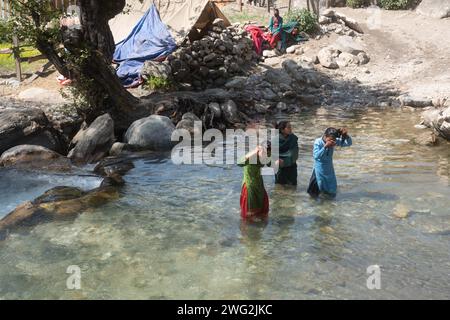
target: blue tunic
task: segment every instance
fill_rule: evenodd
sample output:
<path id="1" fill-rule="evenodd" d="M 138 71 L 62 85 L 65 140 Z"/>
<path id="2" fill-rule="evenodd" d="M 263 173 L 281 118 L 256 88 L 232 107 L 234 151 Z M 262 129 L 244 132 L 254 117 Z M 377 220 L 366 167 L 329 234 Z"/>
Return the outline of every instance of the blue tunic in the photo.
<path id="1" fill-rule="evenodd" d="M 321 192 L 327 193 L 333 195 L 337 193 L 337 182 L 334 168 L 333 163 L 333 158 L 334 148 L 325 148 L 325 142 L 322 137 L 315 140 L 313 154 L 315 162 L 314 166 L 317 183 Z M 347 147 L 352 146 L 352 140 L 349 135 L 345 140 L 339 139 L 336 140 L 336 146 Z"/>

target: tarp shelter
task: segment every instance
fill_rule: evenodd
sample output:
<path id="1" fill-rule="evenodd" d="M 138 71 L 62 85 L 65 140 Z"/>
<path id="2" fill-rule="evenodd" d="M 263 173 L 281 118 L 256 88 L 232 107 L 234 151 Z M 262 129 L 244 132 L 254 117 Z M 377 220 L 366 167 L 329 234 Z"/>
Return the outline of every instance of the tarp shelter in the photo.
<path id="1" fill-rule="evenodd" d="M 223 19 L 225 27 L 231 25 L 229 21 L 214 2 L 206 0 L 197 0 L 159 1 L 159 11 L 152 1 L 127 0 L 128 12 L 120 14 L 109 22 L 116 43 L 116 49 L 113 60 L 120 63 L 117 73 L 125 86 L 133 86 L 140 81 L 140 72 L 145 61 L 157 59 L 174 51 L 176 46 L 175 42 L 179 44 L 188 39 L 193 41 L 202 37 L 217 18 Z"/>
<path id="2" fill-rule="evenodd" d="M 225 26 L 230 26 L 231 24 L 227 18 L 214 2 L 206 0 L 192 0 L 188 1 L 185 1 L 173 10 L 164 10 L 164 16 L 163 21 L 167 24 L 173 35 L 180 43 L 187 38 L 191 41 L 199 39 L 205 34 L 207 29 L 211 26 L 215 19 L 219 18 L 223 20 Z"/>
<path id="3" fill-rule="evenodd" d="M 122 41 L 116 44 L 113 60 L 119 64 L 117 75 L 125 86 L 133 86 L 139 84 L 140 80 L 140 73 L 145 61 L 162 59 L 172 52 L 176 49 L 176 44 L 168 29 L 161 20 L 155 6 L 151 5 L 149 10 L 144 14 L 128 36 Z"/>
<path id="4" fill-rule="evenodd" d="M 229 21 L 214 2 L 207 0 L 159 0 L 156 1 L 161 20 L 166 24 L 177 43 L 181 43 L 189 34 L 189 39 L 194 40 L 198 37 L 198 33 L 208 27 L 216 18 L 220 18 L 224 20 L 225 26 L 231 25 Z M 127 6 L 129 12 L 117 15 L 109 23 L 116 43 L 124 39 L 154 2 L 147 0 L 142 1 L 137 0 L 127 0 Z"/>

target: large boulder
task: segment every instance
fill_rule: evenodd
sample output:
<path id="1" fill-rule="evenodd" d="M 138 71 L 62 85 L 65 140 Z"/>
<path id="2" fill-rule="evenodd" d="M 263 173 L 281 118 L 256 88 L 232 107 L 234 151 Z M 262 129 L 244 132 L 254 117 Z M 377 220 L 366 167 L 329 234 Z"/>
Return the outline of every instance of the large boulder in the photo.
<path id="1" fill-rule="evenodd" d="M 336 63 L 336 59 L 339 55 L 339 51 L 331 47 L 326 47 L 322 49 L 321 49 L 318 54 L 317 56 L 321 65 L 326 68 L 332 69 L 336 69 L 339 68 L 338 64 Z"/>
<path id="2" fill-rule="evenodd" d="M 365 51 L 363 46 L 355 40 L 350 36 L 341 36 L 334 42 L 333 47 L 341 52 L 346 52 L 354 55 L 358 55 L 360 53 Z M 319 59 L 320 61 L 320 56 Z"/>
<path id="3" fill-rule="evenodd" d="M 417 8 L 416 11 L 420 14 L 432 17 L 441 19 L 442 18 L 450 17 L 450 1 L 446 0 L 422 0 L 420 4 Z"/>
<path id="4" fill-rule="evenodd" d="M 32 87 L 24 90 L 18 94 L 18 99 L 24 101 L 40 103 L 49 104 L 63 104 L 67 102 L 61 95 L 59 91 L 53 90 L 49 90 L 41 88 L 36 87 Z"/>
<path id="5" fill-rule="evenodd" d="M 431 108 L 422 113 L 423 124 L 431 128 L 433 128 L 443 137 L 448 140 L 450 140 L 450 107 L 446 108 L 440 109 L 435 109 Z"/>
<path id="6" fill-rule="evenodd" d="M 115 140 L 114 133 L 114 123 L 109 114 L 105 114 L 95 119 L 89 127 L 81 129 L 73 139 L 71 144 L 75 146 L 69 153 L 68 157 L 76 163 L 93 163 L 98 161 L 108 154 L 109 151 Z"/>
<path id="7" fill-rule="evenodd" d="M 60 171 L 67 171 L 71 169 L 71 163 L 69 159 L 51 150 L 44 147 L 33 145 L 19 145 L 8 150 L 3 153 L 0 158 L 0 166 L 8 167 L 12 167 L 24 169 L 44 169 Z"/>
<path id="8" fill-rule="evenodd" d="M 131 145 L 145 149 L 157 151 L 163 151 L 170 150 L 173 145 L 171 138 L 172 134 L 175 129 L 174 125 L 168 117 L 156 115 L 152 115 L 150 116 L 136 121 L 130 126 L 125 135 L 125 142 Z"/>
<path id="9" fill-rule="evenodd" d="M 264 79 L 268 82 L 273 85 L 278 85 L 282 84 L 291 85 L 293 80 L 290 76 L 285 70 L 281 69 L 268 69 L 268 70 L 264 72 Z"/>
<path id="10" fill-rule="evenodd" d="M 0 154 L 9 149 L 15 146 L 25 144 L 42 146 L 60 153 L 65 153 L 65 145 L 60 133 L 54 129 L 52 127 L 43 111 L 36 108 L 8 108 L 10 109 L 5 109 L 0 112 Z"/>
<path id="11" fill-rule="evenodd" d="M 352 65 L 358 65 L 359 63 L 359 58 L 356 56 L 352 54 L 346 52 L 342 52 L 336 60 L 336 62 L 339 66 L 341 68 L 346 67 Z"/>

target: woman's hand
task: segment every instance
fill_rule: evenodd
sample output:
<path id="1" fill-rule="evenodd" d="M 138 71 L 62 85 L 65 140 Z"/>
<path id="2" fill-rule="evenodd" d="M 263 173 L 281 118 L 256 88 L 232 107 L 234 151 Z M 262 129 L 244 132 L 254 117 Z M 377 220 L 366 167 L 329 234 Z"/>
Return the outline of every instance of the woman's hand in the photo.
<path id="1" fill-rule="evenodd" d="M 325 143 L 325 148 L 332 148 L 336 146 L 336 141 L 332 140 L 327 140 L 326 145 Z"/>
<path id="2" fill-rule="evenodd" d="M 284 162 L 284 160 L 280 159 L 276 161 L 275 164 L 277 167 L 283 166 Z"/>

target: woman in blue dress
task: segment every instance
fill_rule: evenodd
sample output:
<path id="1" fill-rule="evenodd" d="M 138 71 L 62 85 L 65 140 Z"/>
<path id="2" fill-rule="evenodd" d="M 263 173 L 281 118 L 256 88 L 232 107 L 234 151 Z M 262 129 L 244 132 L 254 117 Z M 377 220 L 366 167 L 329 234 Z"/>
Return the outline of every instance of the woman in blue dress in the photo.
<path id="1" fill-rule="evenodd" d="M 348 130 L 345 128 L 340 129 L 328 128 L 323 136 L 315 140 L 313 153 L 314 159 L 314 168 L 309 187 L 307 192 L 313 197 L 317 197 L 322 193 L 334 197 L 337 192 L 337 181 L 333 164 L 333 157 L 335 146 L 348 147 L 352 145 L 352 139 L 348 134 Z"/>

